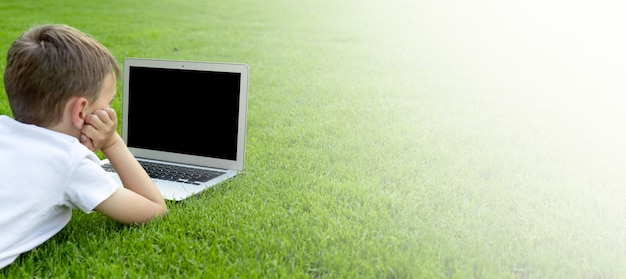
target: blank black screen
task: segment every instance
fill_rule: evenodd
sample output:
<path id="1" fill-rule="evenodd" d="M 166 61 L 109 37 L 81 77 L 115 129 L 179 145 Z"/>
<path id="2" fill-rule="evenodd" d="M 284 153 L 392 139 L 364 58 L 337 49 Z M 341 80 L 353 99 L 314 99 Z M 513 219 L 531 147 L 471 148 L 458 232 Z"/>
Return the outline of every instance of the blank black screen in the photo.
<path id="1" fill-rule="evenodd" d="M 202 156 L 207 156 L 232 160 L 236 159 L 238 129 L 240 82 L 241 74 L 235 73 L 172 69 L 159 69 L 140 67 L 129 67 L 129 75 L 127 145 L 132 147 Z"/>

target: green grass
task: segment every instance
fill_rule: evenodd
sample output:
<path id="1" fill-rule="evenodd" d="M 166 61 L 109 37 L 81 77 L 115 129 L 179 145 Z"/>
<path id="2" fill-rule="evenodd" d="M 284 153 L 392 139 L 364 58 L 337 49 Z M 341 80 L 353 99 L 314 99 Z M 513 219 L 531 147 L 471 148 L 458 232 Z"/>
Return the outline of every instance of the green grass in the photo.
<path id="1" fill-rule="evenodd" d="M 551 6 L 529 2 L 528 6 L 510 7 L 499 3 L 411 4 L 407 1 L 224 1 L 174 0 L 85 2 L 65 0 L 51 4 L 43 1 L 5 1 L 0 4 L 0 57 L 3 62 L 10 42 L 28 27 L 40 23 L 66 23 L 93 35 L 110 49 L 121 62 L 126 56 L 247 63 L 251 68 L 245 171 L 234 179 L 187 200 L 171 204 L 168 217 L 142 226 L 121 226 L 100 215 L 75 212 L 71 223 L 60 233 L 0 272 L 0 277 L 99 277 L 193 277 L 463 278 L 618 278 L 626 274 L 626 192 L 624 104 L 624 57 L 620 51 L 626 44 L 614 13 L 596 14 L 605 7 Z M 5 95 L 0 93 L 0 114 L 11 114 Z M 168 108 L 156 108 L 166 118 Z M 119 112 L 119 100 L 113 105 Z"/>

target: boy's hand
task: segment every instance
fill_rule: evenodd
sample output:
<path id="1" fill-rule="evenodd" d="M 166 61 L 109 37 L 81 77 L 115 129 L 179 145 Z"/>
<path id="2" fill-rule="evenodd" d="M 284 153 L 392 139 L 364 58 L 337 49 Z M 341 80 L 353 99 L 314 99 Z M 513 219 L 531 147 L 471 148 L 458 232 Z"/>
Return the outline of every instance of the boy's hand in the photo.
<path id="1" fill-rule="evenodd" d="M 117 119 L 115 111 L 111 108 L 105 108 L 107 109 L 97 110 L 85 117 L 85 124 L 82 129 L 80 139 L 81 143 L 93 151 L 105 149 L 115 143 L 118 138 L 116 131 Z"/>

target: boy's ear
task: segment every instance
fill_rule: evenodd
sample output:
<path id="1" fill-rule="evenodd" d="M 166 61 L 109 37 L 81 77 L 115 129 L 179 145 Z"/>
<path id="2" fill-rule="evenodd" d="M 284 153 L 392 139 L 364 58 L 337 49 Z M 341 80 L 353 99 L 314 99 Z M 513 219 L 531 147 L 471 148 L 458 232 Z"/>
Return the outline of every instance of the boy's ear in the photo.
<path id="1" fill-rule="evenodd" d="M 73 125 L 78 129 L 82 129 L 83 126 L 85 121 L 85 117 L 89 114 L 85 111 L 89 103 L 87 99 L 83 97 L 79 97 L 79 98 L 74 99 L 70 105 L 71 120 Z"/>

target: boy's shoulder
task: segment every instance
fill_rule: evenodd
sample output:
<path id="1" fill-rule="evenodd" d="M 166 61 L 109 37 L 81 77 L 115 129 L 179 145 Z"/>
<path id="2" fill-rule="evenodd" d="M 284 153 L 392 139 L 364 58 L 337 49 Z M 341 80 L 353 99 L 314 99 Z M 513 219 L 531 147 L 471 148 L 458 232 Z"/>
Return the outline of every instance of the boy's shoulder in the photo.
<path id="1" fill-rule="evenodd" d="M 55 138 L 59 137 L 64 138 L 71 141 L 72 137 L 68 135 L 46 128 L 42 127 L 32 124 L 23 123 L 5 115 L 0 115 L 0 132 L 7 133 L 11 133 L 11 137 L 32 136 L 42 136 Z"/>
<path id="2" fill-rule="evenodd" d="M 31 124 L 25 124 L 7 116 L 0 116 L 0 153 L 7 154 L 12 154 L 17 158 L 28 158 L 33 159 L 40 158 L 43 160 L 73 160 L 79 158 L 89 158 L 94 161 L 100 162 L 96 155 L 86 147 L 79 142 L 78 139 L 69 135 L 46 128 Z"/>

